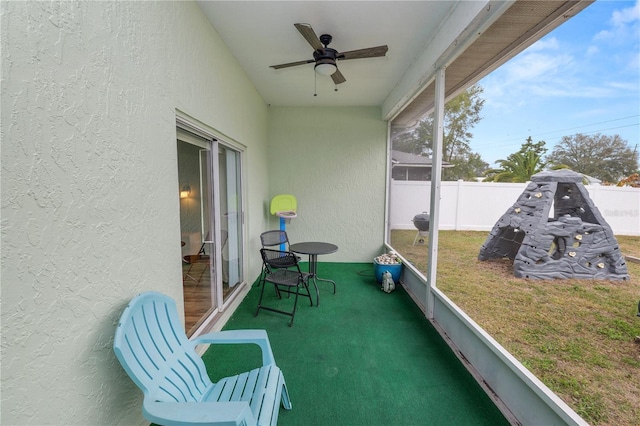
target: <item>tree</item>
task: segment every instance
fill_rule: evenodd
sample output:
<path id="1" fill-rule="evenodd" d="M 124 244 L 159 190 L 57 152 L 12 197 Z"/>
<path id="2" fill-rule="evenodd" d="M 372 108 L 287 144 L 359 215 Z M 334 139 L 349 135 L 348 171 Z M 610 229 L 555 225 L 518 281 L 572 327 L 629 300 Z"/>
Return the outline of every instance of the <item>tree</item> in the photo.
<path id="1" fill-rule="evenodd" d="M 498 160 L 499 168 L 491 169 L 486 172 L 487 177 L 483 181 L 508 182 L 526 182 L 530 180 L 531 176 L 542 171 L 545 167 L 547 163 L 542 159 L 547 150 L 545 141 L 540 141 L 534 144 L 531 137 L 528 137 L 525 143 L 523 143 L 519 151 L 508 156 L 506 160 Z"/>
<path id="2" fill-rule="evenodd" d="M 624 186 L 628 186 L 636 188 L 640 188 L 640 173 L 636 173 L 624 178 L 618 182 L 616 186 L 620 187 Z"/>
<path id="3" fill-rule="evenodd" d="M 470 130 L 481 120 L 480 113 L 483 107 L 485 100 L 480 97 L 483 91 L 482 86 L 474 85 L 447 103 L 444 109 L 444 119 L 443 160 L 454 166 L 443 170 L 443 180 L 471 179 L 482 174 L 488 168 L 488 164 L 481 159 L 480 155 L 472 151 L 469 142 L 473 135 Z M 393 148 L 405 152 L 428 156 L 432 154 L 433 128 L 433 115 L 423 119 L 414 131 L 393 138 Z"/>
<path id="4" fill-rule="evenodd" d="M 432 151 L 431 134 L 432 129 L 428 128 L 424 120 L 419 122 L 419 125 L 412 131 L 403 133 L 398 136 L 393 137 L 392 142 L 393 149 L 400 151 L 417 155 L 427 156 L 431 156 Z"/>
<path id="5" fill-rule="evenodd" d="M 530 135 L 523 144 L 518 152 L 523 153 L 531 151 L 537 155 L 542 158 L 546 154 L 548 150 L 546 147 L 546 142 L 543 140 L 533 143 L 533 139 Z"/>
<path id="6" fill-rule="evenodd" d="M 451 164 L 453 164 L 455 171 L 454 179 L 472 180 L 479 176 L 482 176 L 488 168 L 489 164 L 483 160 L 479 153 L 470 152 L 468 155 L 460 159 L 452 159 Z M 445 175 L 448 169 L 445 169 Z"/>
<path id="7" fill-rule="evenodd" d="M 606 182 L 617 182 L 622 178 L 638 171 L 638 149 L 631 149 L 623 139 L 618 135 L 609 136 L 598 133 L 593 135 L 576 134 L 571 136 L 564 136 L 548 157 L 548 162 L 554 166 L 564 165 L 577 172 L 594 177 Z"/>

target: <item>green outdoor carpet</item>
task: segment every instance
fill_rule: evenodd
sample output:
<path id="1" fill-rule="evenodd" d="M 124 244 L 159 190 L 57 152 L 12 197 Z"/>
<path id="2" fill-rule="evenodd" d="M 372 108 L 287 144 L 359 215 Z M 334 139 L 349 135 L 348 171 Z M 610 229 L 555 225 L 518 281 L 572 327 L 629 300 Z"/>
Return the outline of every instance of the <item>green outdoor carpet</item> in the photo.
<path id="1" fill-rule="evenodd" d="M 308 299 L 300 298 L 293 328 L 288 326 L 290 317 L 265 310 L 254 316 L 260 289 L 254 286 L 224 329 L 267 329 L 276 361 L 285 376 L 293 407 L 292 411 L 280 410 L 279 425 L 507 425 L 507 421 L 479 386 L 401 287 L 391 294 L 382 293 L 374 277 L 372 264 L 322 263 L 318 264 L 318 276 L 336 280 L 338 293 L 333 294 L 331 283 L 319 282 L 320 306 L 315 306 L 315 288 L 311 285 L 314 303 L 312 308 Z M 246 371 L 260 365 L 260 352 L 256 345 L 211 346 L 203 357 L 212 380 Z M 272 285 L 266 284 L 264 304 L 290 309 L 294 298 L 277 300 Z"/>

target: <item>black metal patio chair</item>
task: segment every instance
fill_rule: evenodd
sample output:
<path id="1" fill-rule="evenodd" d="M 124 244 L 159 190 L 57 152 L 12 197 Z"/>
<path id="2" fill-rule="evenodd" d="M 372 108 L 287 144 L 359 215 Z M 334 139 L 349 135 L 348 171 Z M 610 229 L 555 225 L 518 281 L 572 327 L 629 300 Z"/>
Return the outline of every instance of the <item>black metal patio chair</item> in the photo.
<path id="1" fill-rule="evenodd" d="M 308 281 L 310 274 L 301 271 L 298 262 L 298 258 L 294 253 L 289 252 L 262 248 L 260 251 L 263 261 L 263 267 L 265 271 L 263 280 L 264 284 L 262 287 L 258 304 L 255 314 L 256 317 L 261 309 L 292 316 L 289 326 L 293 325 L 295 315 L 299 296 L 308 297 L 312 307 L 313 303 L 308 285 Z M 263 305 L 264 290 L 267 283 L 272 283 L 276 290 L 277 297 L 281 300 L 281 293 L 294 294 L 295 296 L 291 312 Z M 289 269 L 274 267 L 273 264 L 285 264 L 290 265 Z M 306 293 L 300 291 L 301 287 L 306 290 Z"/>

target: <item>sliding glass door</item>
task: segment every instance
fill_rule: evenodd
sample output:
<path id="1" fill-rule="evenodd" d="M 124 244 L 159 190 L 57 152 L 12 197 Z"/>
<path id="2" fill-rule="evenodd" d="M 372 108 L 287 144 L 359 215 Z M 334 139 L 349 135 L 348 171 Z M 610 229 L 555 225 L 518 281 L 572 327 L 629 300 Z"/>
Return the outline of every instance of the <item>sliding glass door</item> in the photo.
<path id="1" fill-rule="evenodd" d="M 240 153 L 219 143 L 218 148 L 218 163 L 219 167 L 218 174 L 219 179 L 221 235 L 226 238 L 226 242 L 223 246 L 222 255 L 223 266 L 222 271 L 223 292 L 222 296 L 224 303 L 243 280 L 242 271 L 242 227 L 243 223 L 240 186 L 241 182 L 240 165 Z"/>
<path id="2" fill-rule="evenodd" d="M 180 213 L 184 304 L 185 308 L 185 328 L 188 335 L 192 335 L 205 321 L 218 311 L 222 311 L 225 303 L 243 281 L 242 267 L 243 239 L 241 176 L 241 153 L 205 133 L 183 128 L 179 124 L 177 134 L 178 169 L 180 196 Z"/>

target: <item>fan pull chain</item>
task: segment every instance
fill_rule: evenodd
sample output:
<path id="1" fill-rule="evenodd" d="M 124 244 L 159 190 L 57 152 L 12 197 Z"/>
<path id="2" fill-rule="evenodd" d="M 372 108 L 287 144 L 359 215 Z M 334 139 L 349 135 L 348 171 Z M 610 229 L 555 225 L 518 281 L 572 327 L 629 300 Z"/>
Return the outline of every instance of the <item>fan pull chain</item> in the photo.
<path id="1" fill-rule="evenodd" d="M 317 73 L 314 72 L 314 97 L 317 97 Z"/>

